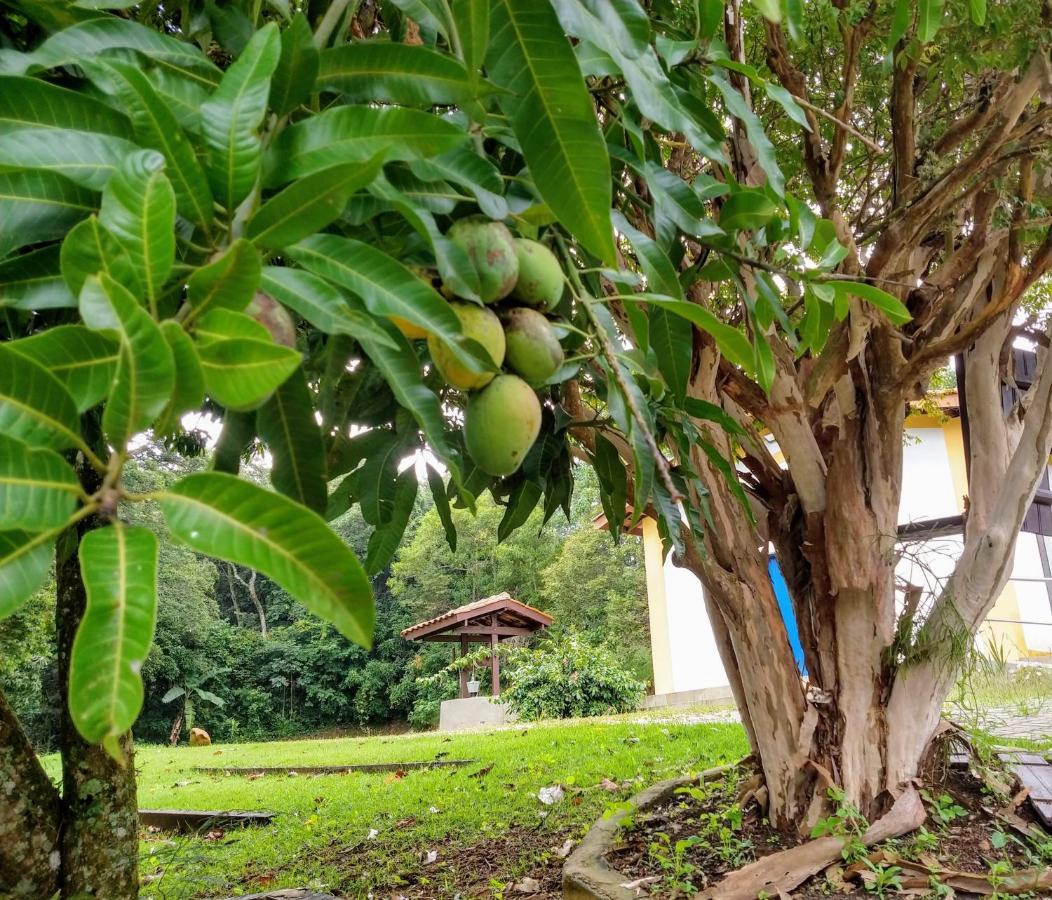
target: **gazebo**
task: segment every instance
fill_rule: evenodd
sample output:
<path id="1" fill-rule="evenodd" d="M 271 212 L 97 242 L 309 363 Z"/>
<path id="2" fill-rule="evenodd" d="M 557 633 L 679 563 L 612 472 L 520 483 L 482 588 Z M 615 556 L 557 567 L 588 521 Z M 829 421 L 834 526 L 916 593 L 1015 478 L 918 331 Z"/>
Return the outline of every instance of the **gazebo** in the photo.
<path id="1" fill-rule="evenodd" d="M 459 643 L 461 657 L 467 655 L 471 643 L 490 644 L 491 653 L 488 663 L 491 670 L 491 694 L 497 697 L 500 693 L 500 672 L 497 646 L 500 641 L 529 634 L 550 626 L 553 620 L 548 614 L 512 598 L 508 592 L 501 593 L 454 609 L 437 617 L 414 625 L 401 631 L 401 637 L 410 640 Z M 460 699 L 469 698 L 467 669 L 460 671 Z"/>

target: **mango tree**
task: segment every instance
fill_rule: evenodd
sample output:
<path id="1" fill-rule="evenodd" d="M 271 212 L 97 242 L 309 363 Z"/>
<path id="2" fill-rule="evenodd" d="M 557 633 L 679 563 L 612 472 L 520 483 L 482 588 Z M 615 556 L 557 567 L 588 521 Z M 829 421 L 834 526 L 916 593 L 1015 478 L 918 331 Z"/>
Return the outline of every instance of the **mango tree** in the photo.
<path id="1" fill-rule="evenodd" d="M 506 508 L 500 536 L 517 529 L 540 504 L 547 519 L 569 506 L 575 461 L 595 466 L 610 526 L 651 514 L 671 552 L 701 578 L 720 650 L 768 788 L 770 817 L 785 829 L 806 826 L 822 813 L 830 781 L 874 819 L 906 790 L 934 733 L 957 658 L 1006 581 L 1017 529 L 1052 448 L 1052 366 L 1007 417 L 1000 407 L 1001 354 L 1052 260 L 1047 211 L 1048 10 L 1034 3 L 770 0 L 743 9 L 737 0 L 426 0 L 138 4 L 15 1 L 0 27 L 0 618 L 14 610 L 56 568 L 60 674 L 65 691 L 62 792 L 53 789 L 7 704 L 0 702 L 0 820 L 0 885 L 19 896 L 136 896 L 137 834 L 132 729 L 156 612 L 156 540 L 121 520 L 126 504 L 158 504 L 173 535 L 195 551 L 265 574 L 352 640 L 368 645 L 374 616 L 369 579 L 397 548 L 421 483 L 406 458 L 428 459 L 427 486 L 453 544 L 451 510 L 488 491 Z M 893 575 L 905 412 L 951 353 L 966 354 L 973 473 L 964 555 L 923 622 L 898 616 Z M 148 433 L 180 446 L 200 413 L 223 421 L 209 470 L 147 495 L 126 488 L 121 473 Z M 787 575 L 811 678 L 801 684 L 766 572 L 768 541 Z M 373 531 L 362 563 L 325 524 L 357 503 Z M 273 461 L 271 491 L 237 476 L 242 455 L 265 445 Z M 1038 315 L 1024 327 L 1047 346 L 1047 323 Z M 788 466 L 777 462 L 763 433 L 773 434 Z"/>

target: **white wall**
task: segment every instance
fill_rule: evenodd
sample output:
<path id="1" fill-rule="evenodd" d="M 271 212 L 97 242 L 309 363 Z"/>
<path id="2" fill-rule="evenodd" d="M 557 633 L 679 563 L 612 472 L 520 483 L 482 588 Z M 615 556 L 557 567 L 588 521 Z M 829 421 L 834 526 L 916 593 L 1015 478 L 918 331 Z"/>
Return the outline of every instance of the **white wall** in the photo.
<path id="1" fill-rule="evenodd" d="M 671 692 L 676 692 L 726 686 L 728 682 L 717 648 L 705 607 L 702 586 L 693 573 L 672 564 L 671 555 L 665 560 L 664 567 L 672 683 Z"/>

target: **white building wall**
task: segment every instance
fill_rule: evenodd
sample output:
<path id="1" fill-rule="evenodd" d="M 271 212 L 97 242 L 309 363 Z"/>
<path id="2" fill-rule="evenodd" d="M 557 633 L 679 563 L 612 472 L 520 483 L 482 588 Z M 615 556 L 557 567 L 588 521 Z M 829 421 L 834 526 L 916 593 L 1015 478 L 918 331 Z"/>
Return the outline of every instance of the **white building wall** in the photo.
<path id="1" fill-rule="evenodd" d="M 664 564 L 667 605 L 668 637 L 671 660 L 671 685 L 669 693 L 727 686 L 728 682 L 718 651 L 705 606 L 702 586 L 693 573 L 673 565 L 670 555 Z"/>

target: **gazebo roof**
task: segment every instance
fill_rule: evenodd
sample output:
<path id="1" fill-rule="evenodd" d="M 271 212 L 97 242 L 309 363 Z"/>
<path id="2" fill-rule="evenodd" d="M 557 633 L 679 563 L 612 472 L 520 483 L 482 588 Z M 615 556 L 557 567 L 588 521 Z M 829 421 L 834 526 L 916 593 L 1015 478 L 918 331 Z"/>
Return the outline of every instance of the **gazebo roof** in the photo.
<path id="1" fill-rule="evenodd" d="M 464 637 L 479 636 L 488 640 L 494 634 L 500 639 L 528 634 L 551 625 L 553 620 L 551 616 L 537 609 L 512 598 L 507 592 L 503 593 L 462 606 L 426 621 L 414 625 L 401 631 L 401 637 L 412 640 L 443 641 L 456 641 Z"/>

